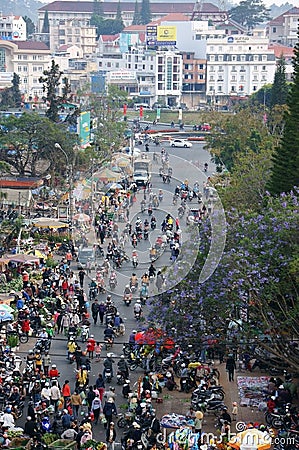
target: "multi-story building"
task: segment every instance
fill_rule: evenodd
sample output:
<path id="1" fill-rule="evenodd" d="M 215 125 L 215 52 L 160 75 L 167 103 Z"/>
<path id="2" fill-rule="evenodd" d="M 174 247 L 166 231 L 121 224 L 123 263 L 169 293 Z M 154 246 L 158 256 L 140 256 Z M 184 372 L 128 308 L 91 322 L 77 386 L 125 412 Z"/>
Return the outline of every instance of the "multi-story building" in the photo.
<path id="1" fill-rule="evenodd" d="M 183 62 L 182 61 L 183 67 L 182 98 L 182 102 L 186 104 L 189 108 L 193 108 L 201 102 L 205 100 L 206 84 L 206 59 L 196 58 L 194 52 L 182 52 Z"/>
<path id="2" fill-rule="evenodd" d="M 61 19 L 70 20 L 89 20 L 94 10 L 94 1 L 68 1 L 58 0 L 43 6 L 38 10 L 38 32 L 42 32 L 45 12 L 47 10 L 50 25 Z M 194 13 L 195 2 L 175 2 L 171 3 L 157 2 L 151 2 L 151 10 L 152 20 L 157 20 L 168 14 L 175 13 L 181 13 L 186 15 L 191 18 Z M 202 3 L 200 10 L 200 20 L 212 20 L 213 23 L 220 22 L 227 19 L 227 15 L 212 3 Z M 131 25 L 134 16 L 135 2 L 121 2 L 122 18 L 125 26 Z M 101 2 L 101 7 L 104 18 L 113 19 L 116 17 L 118 3 L 114 1 Z M 196 20 L 199 18 L 197 13 Z"/>
<path id="3" fill-rule="evenodd" d="M 234 96 L 239 96 L 243 97 L 251 94 L 258 90 L 264 85 L 273 82 L 276 65 L 274 50 L 268 48 L 268 39 L 256 38 L 249 36 L 230 36 L 221 40 L 207 39 L 207 95 L 210 101 L 221 104 L 226 102 L 229 97 Z"/>
<path id="4" fill-rule="evenodd" d="M 0 41 L 0 89 L 10 86 L 13 75 L 15 72 L 20 78 L 20 89 L 23 94 L 28 97 L 42 97 L 43 94 L 42 85 L 39 80 L 45 70 L 49 68 L 51 59 L 50 50 L 44 43 L 32 41 L 22 41 L 12 42 L 3 40 L 5 41 Z"/>
<path id="5" fill-rule="evenodd" d="M 268 34 L 270 43 L 279 43 L 288 46 L 293 46 L 297 43 L 298 39 L 297 32 L 298 28 L 299 14 L 299 7 L 294 7 L 270 21 L 268 24 Z"/>
<path id="6" fill-rule="evenodd" d="M 155 77 L 156 82 L 155 87 L 155 100 L 173 107 L 181 102 L 182 82 L 182 56 L 179 52 L 168 50 L 170 51 L 157 51 L 156 54 Z"/>
<path id="7" fill-rule="evenodd" d="M 89 20 L 84 19 L 80 20 L 76 19 L 58 19 L 60 20 L 50 22 L 50 31 L 49 35 L 50 39 L 50 50 L 53 52 L 57 51 L 62 45 L 75 45 L 81 47 L 83 52 L 83 57 L 89 58 L 94 55 L 97 46 L 96 37 L 96 27 L 89 24 Z"/>
<path id="8" fill-rule="evenodd" d="M 20 16 L 8 15 L 3 15 L 1 12 L 0 17 L 0 40 L 20 41 L 24 41 L 27 39 L 26 34 L 26 23 L 24 19 Z"/>

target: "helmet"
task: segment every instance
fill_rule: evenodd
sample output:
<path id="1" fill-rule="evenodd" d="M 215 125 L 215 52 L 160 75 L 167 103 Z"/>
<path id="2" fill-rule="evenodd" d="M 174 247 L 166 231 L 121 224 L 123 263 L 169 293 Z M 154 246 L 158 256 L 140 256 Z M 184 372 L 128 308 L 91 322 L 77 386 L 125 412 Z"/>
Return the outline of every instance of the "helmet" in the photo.
<path id="1" fill-rule="evenodd" d="M 92 281 L 96 281 L 96 278 L 93 278 Z"/>
<path id="2" fill-rule="evenodd" d="M 125 287 L 125 288 L 129 288 L 130 287 L 128 283 Z"/>
<path id="3" fill-rule="evenodd" d="M 121 355 L 120 358 L 123 359 L 126 357 L 123 355 Z"/>
<path id="4" fill-rule="evenodd" d="M 28 421 L 32 420 L 31 416 L 27 416 L 26 420 Z"/>
<path id="5" fill-rule="evenodd" d="M 108 295 L 107 298 L 107 300 L 111 300 L 111 295 Z"/>
<path id="6" fill-rule="evenodd" d="M 171 378 L 172 375 L 171 372 L 167 372 L 166 375 L 167 378 Z"/>
<path id="7" fill-rule="evenodd" d="M 8 406 L 5 410 L 6 413 L 11 413 L 11 408 L 9 407 Z"/>
<path id="8" fill-rule="evenodd" d="M 91 335 L 90 338 L 94 338 L 94 335 Z"/>
<path id="9" fill-rule="evenodd" d="M 114 315 L 119 316 L 120 315 L 119 312 L 115 312 L 117 313 Z"/>
<path id="10" fill-rule="evenodd" d="M 141 303 L 141 300 L 139 298 L 136 303 Z"/>
<path id="11" fill-rule="evenodd" d="M 125 380 L 125 383 L 128 384 L 130 383 L 130 380 Z"/>
<path id="12" fill-rule="evenodd" d="M 51 364 L 53 365 L 50 367 L 55 368 L 57 367 L 56 364 Z"/>
<path id="13" fill-rule="evenodd" d="M 135 334 L 137 333 L 137 330 L 132 330 L 132 333 Z"/>
<path id="14" fill-rule="evenodd" d="M 29 350 L 28 353 L 29 354 L 33 354 L 33 350 Z"/>
<path id="15" fill-rule="evenodd" d="M 83 365 L 82 364 L 81 369 L 86 369 L 86 367 L 87 366 Z"/>
<path id="16" fill-rule="evenodd" d="M 182 366 L 180 367 L 185 368 L 186 366 L 186 364 L 184 363 L 180 365 Z"/>

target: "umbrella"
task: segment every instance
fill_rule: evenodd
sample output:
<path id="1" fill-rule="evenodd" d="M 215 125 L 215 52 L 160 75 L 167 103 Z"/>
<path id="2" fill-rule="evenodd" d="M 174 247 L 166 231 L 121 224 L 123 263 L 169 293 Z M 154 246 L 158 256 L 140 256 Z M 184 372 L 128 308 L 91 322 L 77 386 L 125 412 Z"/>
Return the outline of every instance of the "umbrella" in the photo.
<path id="1" fill-rule="evenodd" d="M 238 450 L 244 448 L 251 449 L 266 450 L 271 448 L 271 437 L 260 430 L 253 428 L 251 428 L 239 433 L 231 439 L 228 443 L 229 446 L 233 448 Z"/>
<path id="2" fill-rule="evenodd" d="M 123 189 L 123 186 L 121 184 L 117 183 L 113 182 L 115 183 L 110 183 L 107 185 L 105 186 L 110 190 Z"/>
<path id="3" fill-rule="evenodd" d="M 126 167 L 130 165 L 131 163 L 129 158 L 124 156 L 116 156 L 118 157 L 113 157 L 113 160 L 116 165 L 120 167 Z"/>
<path id="4" fill-rule="evenodd" d="M 68 227 L 69 225 L 66 223 L 65 223 L 53 218 L 39 218 L 35 220 L 37 221 L 33 221 L 34 226 L 38 228 L 51 228 L 55 229 Z"/>
<path id="5" fill-rule="evenodd" d="M 84 213 L 80 213 L 73 216 L 73 219 L 79 222 L 90 222 L 91 219 L 90 216 Z"/>
<path id="6" fill-rule="evenodd" d="M 121 175 L 121 174 L 114 172 L 111 170 L 107 168 L 93 174 L 93 178 L 105 182 L 116 182 L 120 179 Z"/>
<path id="7" fill-rule="evenodd" d="M 0 322 L 4 321 L 8 321 L 13 320 L 13 315 L 4 310 L 0 310 Z"/>
<path id="8" fill-rule="evenodd" d="M 29 263 L 39 262 L 39 258 L 35 256 L 23 254 L 16 254 L 14 255 L 6 255 L 9 259 L 10 261 L 18 263 L 24 263 L 22 264 Z"/>
<path id="9" fill-rule="evenodd" d="M 46 255 L 39 250 L 37 249 L 33 250 L 31 250 L 25 254 L 30 255 L 32 255 L 40 259 L 43 258 L 47 258 L 47 255 Z"/>
<path id="10" fill-rule="evenodd" d="M 10 313 L 14 312 L 14 309 L 8 305 L 3 303 L 4 304 L 0 304 L 0 312 L 3 311 L 5 311 L 10 314 Z"/>

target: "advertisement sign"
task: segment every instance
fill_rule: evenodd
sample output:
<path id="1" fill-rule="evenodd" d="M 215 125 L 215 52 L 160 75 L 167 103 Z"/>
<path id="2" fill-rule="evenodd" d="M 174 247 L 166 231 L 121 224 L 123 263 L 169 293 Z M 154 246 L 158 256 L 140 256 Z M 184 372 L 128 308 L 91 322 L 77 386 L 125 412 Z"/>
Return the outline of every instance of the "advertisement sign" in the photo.
<path id="1" fill-rule="evenodd" d="M 85 111 L 80 114 L 78 122 L 78 130 L 77 132 L 79 136 L 80 140 L 80 144 L 81 146 L 88 145 L 90 142 L 90 113 L 89 111 Z"/>
<path id="2" fill-rule="evenodd" d="M 158 43 L 163 42 L 172 42 L 176 43 L 177 35 L 177 27 L 175 26 L 158 26 L 157 29 L 157 41 Z"/>
<path id="3" fill-rule="evenodd" d="M 164 26 L 150 25 L 146 27 L 146 35 L 147 45 L 151 45 L 153 46 L 158 45 L 169 46 L 176 45 L 177 35 L 177 26 Z"/>
<path id="4" fill-rule="evenodd" d="M 135 80 L 136 78 L 136 72 L 134 71 L 124 70 L 121 70 L 117 71 L 112 71 L 107 74 L 108 78 L 109 81 L 113 81 L 130 80 Z"/>
<path id="5" fill-rule="evenodd" d="M 139 109 L 139 115 L 141 119 L 143 116 L 143 108 L 141 105 Z"/>

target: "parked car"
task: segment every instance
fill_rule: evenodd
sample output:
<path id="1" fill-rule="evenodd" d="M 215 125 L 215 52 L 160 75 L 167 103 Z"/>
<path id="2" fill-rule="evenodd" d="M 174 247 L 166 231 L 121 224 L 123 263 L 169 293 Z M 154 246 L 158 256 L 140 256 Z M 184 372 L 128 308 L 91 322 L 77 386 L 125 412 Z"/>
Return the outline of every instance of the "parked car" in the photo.
<path id="1" fill-rule="evenodd" d="M 137 186 L 139 186 L 146 187 L 149 181 L 150 181 L 150 177 L 147 171 L 143 170 L 138 171 L 134 172 L 133 177 L 133 179 Z"/>
<path id="2" fill-rule="evenodd" d="M 185 139 L 174 139 L 170 141 L 170 146 L 173 147 L 190 148 L 192 147 L 192 143 L 188 141 Z"/>
<path id="3" fill-rule="evenodd" d="M 205 123 L 201 125 L 201 130 L 204 131 L 209 131 L 211 130 L 211 126 L 207 123 Z"/>

